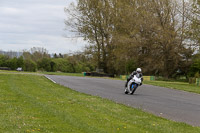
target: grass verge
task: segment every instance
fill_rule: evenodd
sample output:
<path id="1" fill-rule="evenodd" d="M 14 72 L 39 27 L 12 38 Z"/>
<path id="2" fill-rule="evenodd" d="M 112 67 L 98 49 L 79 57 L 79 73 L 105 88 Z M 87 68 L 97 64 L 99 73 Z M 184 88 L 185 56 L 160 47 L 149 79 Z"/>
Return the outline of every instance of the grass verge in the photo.
<path id="1" fill-rule="evenodd" d="M 84 75 L 81 73 L 71 73 L 57 72 L 38 72 L 40 71 L 36 72 L 31 72 L 21 71 L 23 72 L 16 71 L 12 71 L 0 70 L 0 73 L 4 73 L 11 74 L 9 73 L 14 74 L 14 73 L 19 74 L 43 74 L 54 75 L 58 75 L 73 76 L 79 76 L 79 77 Z"/>
<path id="2" fill-rule="evenodd" d="M 179 123 L 160 118 L 133 108 L 118 104 L 108 100 L 93 96 L 82 94 L 62 86 L 55 84 L 51 82 L 43 76 L 31 75 L 2 74 L 0 75 L 0 131 L 5 133 L 16 132 L 14 133 L 29 132 L 51 132 L 56 133 L 69 132 L 73 132 L 77 133 L 82 132 L 90 133 L 97 132 L 111 132 L 115 133 L 118 132 L 159 133 L 178 133 L 182 132 L 193 133 L 200 133 L 200 128 L 191 126 L 183 123 Z"/>
<path id="3" fill-rule="evenodd" d="M 157 86 L 168 88 L 170 88 L 180 90 L 191 92 L 200 94 L 200 87 L 196 85 L 191 84 L 184 82 L 176 82 L 160 81 L 144 81 L 144 84 L 147 84 Z"/>
<path id="4" fill-rule="evenodd" d="M 56 72 L 36 72 L 38 73 L 52 75 L 58 75 L 71 76 L 79 76 L 80 77 L 84 75 L 81 73 L 70 73 Z"/>

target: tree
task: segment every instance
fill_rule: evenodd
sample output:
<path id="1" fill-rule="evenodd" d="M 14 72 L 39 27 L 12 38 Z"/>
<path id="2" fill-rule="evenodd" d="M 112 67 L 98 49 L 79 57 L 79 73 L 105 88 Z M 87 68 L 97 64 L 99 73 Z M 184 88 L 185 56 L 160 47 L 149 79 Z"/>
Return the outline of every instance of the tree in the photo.
<path id="1" fill-rule="evenodd" d="M 50 64 L 51 68 L 50 71 L 52 72 L 56 72 L 57 70 L 57 64 L 53 61 L 51 61 Z"/>
<path id="2" fill-rule="evenodd" d="M 33 61 L 29 59 L 28 59 L 24 61 L 24 69 L 25 71 L 36 72 L 37 68 L 37 64 Z"/>
<path id="3" fill-rule="evenodd" d="M 58 55 L 56 53 L 52 56 L 55 58 L 58 58 Z"/>
<path id="4" fill-rule="evenodd" d="M 17 60 L 17 67 L 19 67 L 23 68 L 24 66 L 24 61 L 23 56 L 20 56 Z"/>
<path id="5" fill-rule="evenodd" d="M 108 48 L 110 44 L 111 38 L 111 33 L 113 28 L 112 25 L 112 7 L 110 3 L 108 2 L 114 2 L 105 0 L 101 1 L 93 0 L 79 0 L 77 6 L 73 5 L 74 4 L 70 5 L 74 7 L 75 8 L 70 10 L 66 8 L 65 11 L 68 14 L 73 18 L 65 21 L 66 25 L 73 28 L 73 30 L 74 30 L 79 33 L 92 44 L 96 44 L 91 46 L 92 50 L 93 57 L 96 58 L 97 62 L 97 68 L 103 68 L 106 73 L 107 71 L 107 65 L 108 59 L 107 61 Z"/>
<path id="6" fill-rule="evenodd" d="M 194 0 L 193 3 L 192 14 L 193 18 L 192 19 L 191 30 L 190 34 L 193 40 L 195 40 L 195 41 L 200 47 L 200 1 L 198 0 Z"/>
<path id="7" fill-rule="evenodd" d="M 23 54 L 24 59 L 28 59 L 36 62 L 39 60 L 43 58 L 50 58 L 50 55 L 49 55 L 47 50 L 44 48 L 38 47 L 34 47 L 32 48 L 28 51 L 24 51 Z"/>
<path id="8" fill-rule="evenodd" d="M 51 66 L 50 62 L 51 63 L 51 59 L 48 58 L 43 58 L 37 62 L 38 68 L 39 70 L 41 70 L 41 71 L 47 71 L 47 72 L 50 72 L 52 68 L 51 67 L 53 67 L 53 66 Z M 52 64 L 53 65 L 53 64 Z"/>
<path id="9" fill-rule="evenodd" d="M 131 60 L 135 62 L 135 66 L 143 68 L 143 72 L 148 75 L 153 74 L 162 75 L 168 78 L 173 76 L 176 71 L 182 68 L 181 63 L 185 65 L 184 67 L 188 67 L 189 61 L 193 52 L 193 44 L 188 42 L 188 36 L 186 36 L 185 32 L 188 27 L 188 21 L 185 16 L 180 17 L 181 16 L 178 10 L 176 1 L 170 0 L 141 0 L 105 0 L 101 1 L 93 0 L 79 0 L 77 6 L 74 5 L 74 10 L 64 10 L 73 18 L 66 21 L 66 25 L 71 27 L 83 36 L 93 44 L 86 48 L 86 53 L 92 57 L 93 62 L 97 62 L 96 67 L 104 69 L 104 72 L 121 74 L 129 72 L 128 67 Z M 182 11 L 185 15 L 186 10 L 185 9 L 186 5 L 183 0 Z"/>
<path id="10" fill-rule="evenodd" d="M 12 70 L 16 70 L 18 66 L 17 65 L 17 58 L 15 56 L 14 58 L 7 60 L 7 67 L 11 68 Z"/>
<path id="11" fill-rule="evenodd" d="M 59 58 L 63 58 L 63 56 L 60 52 L 59 54 Z"/>
<path id="12" fill-rule="evenodd" d="M 25 60 L 29 60 L 27 59 L 31 60 L 32 58 L 32 57 L 31 53 L 27 51 L 23 51 L 23 55 L 22 55 Z"/>
<path id="13" fill-rule="evenodd" d="M 7 67 L 7 65 L 6 61 L 9 60 L 9 57 L 4 55 L 0 55 L 0 67 Z"/>
<path id="14" fill-rule="evenodd" d="M 193 56 L 193 62 L 189 70 L 188 75 L 190 77 L 194 77 L 196 73 L 200 73 L 200 54 L 197 54 Z"/>
<path id="15" fill-rule="evenodd" d="M 44 48 L 38 47 L 34 47 L 30 49 L 30 53 L 32 54 L 32 60 L 37 62 L 39 59 L 46 58 L 50 58 L 50 55 L 49 55 L 47 50 Z"/>
<path id="16" fill-rule="evenodd" d="M 68 72 L 72 73 L 73 71 L 69 64 L 69 61 L 65 58 L 57 58 L 52 60 L 54 63 L 55 61 L 56 67 L 56 71 L 67 72 Z"/>

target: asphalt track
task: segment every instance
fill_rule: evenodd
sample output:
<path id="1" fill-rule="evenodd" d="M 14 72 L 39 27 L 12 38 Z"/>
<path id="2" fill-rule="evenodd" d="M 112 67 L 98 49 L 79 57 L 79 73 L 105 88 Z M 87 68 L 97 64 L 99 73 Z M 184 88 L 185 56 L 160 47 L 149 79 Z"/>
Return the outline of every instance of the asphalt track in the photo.
<path id="1" fill-rule="evenodd" d="M 121 103 L 133 107 L 142 109 L 142 110 L 174 121 L 183 122 L 195 126 L 200 126 L 200 95 L 198 94 L 191 93 L 160 87 L 153 86 L 149 85 L 143 85 L 139 87 L 136 91 L 134 95 L 128 95 L 124 94 L 124 87 L 125 81 L 107 79 L 99 78 L 77 77 L 71 76 L 63 76 L 49 75 L 45 75 L 54 81 L 59 84 L 80 92 L 93 95 L 98 96 L 109 99 L 118 103 Z"/>

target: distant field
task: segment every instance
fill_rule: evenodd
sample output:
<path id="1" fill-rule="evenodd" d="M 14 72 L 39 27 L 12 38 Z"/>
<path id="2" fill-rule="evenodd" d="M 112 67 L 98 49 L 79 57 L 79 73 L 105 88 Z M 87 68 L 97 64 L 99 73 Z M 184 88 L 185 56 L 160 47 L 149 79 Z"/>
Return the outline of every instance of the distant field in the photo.
<path id="1" fill-rule="evenodd" d="M 51 82 L 43 76 L 32 75 L 0 74 L 0 132 L 4 133 L 8 132 L 10 133 L 33 132 L 51 132 L 55 133 L 68 132 L 72 132 L 76 133 L 83 132 L 87 133 L 110 132 L 123 132 L 160 133 L 179 133 L 183 132 L 192 133 L 200 133 L 200 128 L 181 123 L 174 122 L 161 118 L 155 116 L 130 107 L 115 103 L 111 101 L 97 97 L 79 93 L 65 87 L 55 84 Z"/>

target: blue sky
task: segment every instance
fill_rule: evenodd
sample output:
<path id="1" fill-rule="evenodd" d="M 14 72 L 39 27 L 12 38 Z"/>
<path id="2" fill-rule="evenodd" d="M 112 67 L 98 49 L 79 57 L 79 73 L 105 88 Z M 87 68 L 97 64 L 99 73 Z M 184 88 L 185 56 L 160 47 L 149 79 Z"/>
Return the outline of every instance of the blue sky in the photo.
<path id="1" fill-rule="evenodd" d="M 0 50 L 10 51 L 9 50 L 15 51 L 19 51 L 28 50 L 33 47 L 42 47 L 47 49 L 51 53 L 67 53 L 77 51 L 81 51 L 87 43 L 82 38 L 66 38 L 63 36 L 67 36 L 71 37 L 74 34 L 65 30 L 64 19 L 67 18 L 64 12 L 64 7 L 68 7 L 70 3 L 75 0 L 0 0 Z"/>

